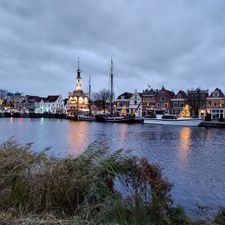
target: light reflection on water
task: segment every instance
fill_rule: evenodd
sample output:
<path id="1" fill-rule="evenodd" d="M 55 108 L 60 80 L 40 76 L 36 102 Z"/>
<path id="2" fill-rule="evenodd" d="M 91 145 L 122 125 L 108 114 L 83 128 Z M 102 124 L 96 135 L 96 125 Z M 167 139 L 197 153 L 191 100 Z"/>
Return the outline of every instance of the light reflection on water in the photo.
<path id="1" fill-rule="evenodd" d="M 88 146 L 89 127 L 89 124 L 86 122 L 80 122 L 75 125 L 74 127 L 74 123 L 69 123 L 68 126 L 68 142 L 69 146 L 68 151 L 69 154 L 75 156 L 80 155 Z"/>
<path id="2" fill-rule="evenodd" d="M 191 138 L 192 129 L 189 127 L 185 127 L 181 128 L 181 129 L 179 133 L 179 139 L 180 141 L 178 155 L 178 159 L 182 162 L 180 163 L 185 164 L 187 162 L 188 158 L 189 150 L 190 150 Z"/>
<path id="3" fill-rule="evenodd" d="M 121 124 L 79 122 L 62 120 L 36 119 L 0 119 L 0 142 L 6 141 L 10 137 L 15 136 L 18 141 L 23 144 L 33 142 L 33 150 L 40 151 L 51 146 L 50 152 L 57 156 L 63 157 L 69 154 L 75 156 L 79 155 L 87 148 L 89 144 L 96 142 L 108 147 L 110 152 L 123 149 L 125 153 L 147 158 L 149 161 L 159 163 L 163 169 L 163 172 L 174 185 L 172 193 L 176 203 L 183 205 L 186 209 L 188 213 L 195 217 L 197 208 L 196 203 L 205 206 L 210 206 L 210 213 L 215 211 L 216 207 L 225 207 L 225 149 L 224 144 L 225 130 L 221 129 L 190 128 L 184 127 L 162 126 L 156 125 L 156 126 L 137 124 L 133 125 Z"/>

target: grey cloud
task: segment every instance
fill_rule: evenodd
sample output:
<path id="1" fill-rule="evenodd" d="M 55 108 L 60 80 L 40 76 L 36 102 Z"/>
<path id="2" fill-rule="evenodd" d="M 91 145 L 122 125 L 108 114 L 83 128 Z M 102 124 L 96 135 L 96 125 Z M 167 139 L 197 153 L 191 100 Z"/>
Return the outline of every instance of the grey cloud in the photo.
<path id="1" fill-rule="evenodd" d="M 115 86 L 116 94 L 126 91 L 143 90 L 149 83 L 152 87 L 159 88 L 164 84 L 168 88 L 176 91 L 180 89 L 186 90 L 191 87 L 201 87 L 213 89 L 217 86 L 225 90 L 224 64 L 225 60 L 225 19 L 224 15 L 225 5 L 224 0 L 204 0 L 192 1 L 186 0 L 169 2 L 164 0 L 154 1 L 125 1 L 121 0 L 97 1 L 79 0 L 75 1 L 45 0 L 29 0 L 11 1 L 1 0 L 0 5 L 0 73 L 1 87 L 13 91 L 20 90 L 27 94 L 38 94 L 43 95 L 61 93 L 65 98 L 68 91 L 73 89 L 75 85 L 76 63 L 78 55 L 81 59 L 81 66 L 83 81 L 83 85 L 87 91 L 88 76 L 92 74 L 93 92 L 109 85 L 110 57 L 113 56 L 115 63 Z"/>

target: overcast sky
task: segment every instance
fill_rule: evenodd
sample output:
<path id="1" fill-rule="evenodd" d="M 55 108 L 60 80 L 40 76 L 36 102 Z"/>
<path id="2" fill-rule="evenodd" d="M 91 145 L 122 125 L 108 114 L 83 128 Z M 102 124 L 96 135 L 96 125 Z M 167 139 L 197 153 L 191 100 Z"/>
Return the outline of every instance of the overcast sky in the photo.
<path id="1" fill-rule="evenodd" d="M 91 75 L 93 92 L 105 88 L 109 88 L 110 58 L 114 57 L 115 91 L 117 95 L 125 91 L 133 92 L 136 88 L 140 92 L 149 85 L 154 88 L 161 88 L 163 84 L 167 89 L 176 90 L 199 87 L 211 90 L 218 87 L 225 91 L 225 0 L 219 0 L 140 0 L 20 0 L 0 0 L 0 87 L 13 92 L 18 91 L 28 94 L 38 95 L 61 94 L 66 98 L 68 91 L 75 89 L 75 79 L 77 67 L 77 58 L 80 57 L 80 63 L 82 74 L 82 83 L 86 92 L 88 88 L 88 76 Z"/>

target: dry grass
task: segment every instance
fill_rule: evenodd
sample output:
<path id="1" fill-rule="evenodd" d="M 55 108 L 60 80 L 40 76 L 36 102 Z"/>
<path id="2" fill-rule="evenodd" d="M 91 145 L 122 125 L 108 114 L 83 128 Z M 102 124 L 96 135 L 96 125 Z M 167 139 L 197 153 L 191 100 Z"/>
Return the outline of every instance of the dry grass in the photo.
<path id="1" fill-rule="evenodd" d="M 158 165 L 154 164 L 149 164 L 147 160 L 123 155 L 121 151 L 108 155 L 104 149 L 94 146 L 90 147 L 85 153 L 76 158 L 72 158 L 60 159 L 52 157 L 45 153 L 34 153 L 29 146 L 20 146 L 13 140 L 9 140 L 8 142 L 0 146 L 0 211 L 0 225 L 12 224 L 31 225 L 41 224 L 46 225 L 60 224 L 65 225 L 85 224 L 92 225 L 102 224 L 141 225 L 161 225 L 165 224 L 178 225 L 193 224 L 186 216 L 182 207 L 172 208 L 172 201 L 170 192 L 172 186 L 162 174 Z M 219 224 L 225 220 L 221 212 Z M 118 182 L 124 188 L 117 190 Z"/>

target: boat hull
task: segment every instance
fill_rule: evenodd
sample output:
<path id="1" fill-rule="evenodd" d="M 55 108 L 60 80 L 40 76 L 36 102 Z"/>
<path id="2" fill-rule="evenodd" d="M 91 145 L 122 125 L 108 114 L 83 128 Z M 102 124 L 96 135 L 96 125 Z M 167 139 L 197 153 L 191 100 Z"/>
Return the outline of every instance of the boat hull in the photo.
<path id="1" fill-rule="evenodd" d="M 147 118 L 144 120 L 144 124 L 153 124 L 164 125 L 168 125 L 183 126 L 196 127 L 200 125 L 202 121 L 201 119 L 165 119 Z"/>
<path id="2" fill-rule="evenodd" d="M 98 122 L 104 122 L 119 123 L 135 123 L 135 118 L 133 117 L 113 117 L 109 116 L 111 117 L 106 116 L 98 115 L 95 117 L 97 123 Z"/>

